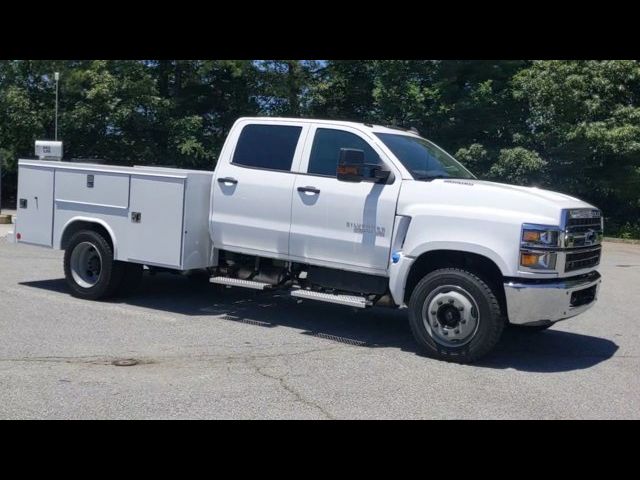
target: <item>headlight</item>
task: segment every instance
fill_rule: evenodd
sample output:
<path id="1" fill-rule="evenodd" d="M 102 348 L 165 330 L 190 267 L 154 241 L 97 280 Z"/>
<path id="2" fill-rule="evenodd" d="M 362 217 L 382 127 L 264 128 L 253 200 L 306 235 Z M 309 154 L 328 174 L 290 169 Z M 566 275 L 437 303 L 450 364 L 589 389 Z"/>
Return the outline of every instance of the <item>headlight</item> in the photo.
<path id="1" fill-rule="evenodd" d="M 561 233 L 559 227 L 530 224 L 524 224 L 522 228 L 521 241 L 521 247 L 531 247 L 554 248 L 560 247 Z"/>
<path id="2" fill-rule="evenodd" d="M 543 252 L 521 251 L 520 256 L 520 265 L 530 270 L 553 270 L 555 269 L 557 254 L 554 252 Z"/>
<path id="3" fill-rule="evenodd" d="M 562 237 L 562 233 L 559 227 L 555 226 L 531 224 L 523 224 L 521 233 L 520 268 L 522 270 L 541 273 L 554 271 L 556 266 L 557 254 L 554 250 L 561 246 Z"/>

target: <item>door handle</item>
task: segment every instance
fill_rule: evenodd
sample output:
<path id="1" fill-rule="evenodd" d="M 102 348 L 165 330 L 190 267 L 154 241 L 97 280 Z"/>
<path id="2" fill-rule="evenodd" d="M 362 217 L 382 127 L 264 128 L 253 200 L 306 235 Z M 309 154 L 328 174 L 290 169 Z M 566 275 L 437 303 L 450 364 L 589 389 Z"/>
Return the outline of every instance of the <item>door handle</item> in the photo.
<path id="1" fill-rule="evenodd" d="M 320 193 L 320 190 L 314 187 L 310 186 L 307 186 L 303 187 L 297 187 L 297 190 L 300 192 L 307 193 L 311 193 L 316 194 L 316 195 Z"/>
<path id="2" fill-rule="evenodd" d="M 224 178 L 219 178 L 216 180 L 220 183 L 230 184 L 234 184 L 234 185 L 238 183 L 238 182 L 239 181 L 232 177 L 222 177 Z"/>

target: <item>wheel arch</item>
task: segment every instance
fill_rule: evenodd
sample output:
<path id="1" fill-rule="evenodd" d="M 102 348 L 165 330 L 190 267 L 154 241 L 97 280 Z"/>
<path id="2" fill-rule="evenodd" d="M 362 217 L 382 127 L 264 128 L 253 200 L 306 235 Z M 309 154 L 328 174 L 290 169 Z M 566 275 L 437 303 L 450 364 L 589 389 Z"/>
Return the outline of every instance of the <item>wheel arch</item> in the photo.
<path id="1" fill-rule="evenodd" d="M 488 256 L 467 250 L 444 248 L 438 248 L 423 252 L 415 258 L 407 274 L 403 296 L 404 304 L 408 302 L 415 287 L 424 276 L 435 270 L 443 268 L 462 268 L 476 274 L 492 285 L 502 306 L 506 304 L 503 281 L 504 275 L 502 270 L 496 261 Z"/>
<path id="2" fill-rule="evenodd" d="M 88 217 L 74 217 L 67 222 L 62 229 L 58 246 L 60 249 L 65 250 L 70 240 L 75 233 L 82 230 L 92 230 L 102 234 L 109 243 L 112 249 L 114 255 L 114 259 L 117 258 L 117 250 L 118 248 L 116 238 L 114 232 L 108 224 L 102 220 Z"/>

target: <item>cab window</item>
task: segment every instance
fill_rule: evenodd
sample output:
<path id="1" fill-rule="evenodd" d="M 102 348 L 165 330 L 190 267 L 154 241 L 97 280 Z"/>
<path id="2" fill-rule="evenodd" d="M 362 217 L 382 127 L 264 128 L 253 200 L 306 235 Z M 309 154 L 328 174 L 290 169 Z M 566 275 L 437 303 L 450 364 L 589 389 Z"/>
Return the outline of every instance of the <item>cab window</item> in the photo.
<path id="1" fill-rule="evenodd" d="M 365 163 L 375 165 L 381 165 L 383 164 L 379 156 L 367 142 L 360 137 L 347 131 L 331 129 L 318 128 L 315 134 L 307 170 L 307 173 L 326 176 L 335 176 L 341 148 L 350 148 L 364 150 Z"/>
<path id="2" fill-rule="evenodd" d="M 245 126 L 242 130 L 235 149 L 232 164 L 256 168 L 284 171 L 290 171 L 302 127 L 296 126 L 254 124 Z"/>

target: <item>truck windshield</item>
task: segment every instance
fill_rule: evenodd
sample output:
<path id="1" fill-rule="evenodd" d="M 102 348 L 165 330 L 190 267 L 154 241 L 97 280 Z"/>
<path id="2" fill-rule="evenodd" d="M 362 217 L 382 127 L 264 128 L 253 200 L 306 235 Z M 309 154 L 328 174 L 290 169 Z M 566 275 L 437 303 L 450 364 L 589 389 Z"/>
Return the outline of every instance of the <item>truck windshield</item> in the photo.
<path id="1" fill-rule="evenodd" d="M 384 133 L 375 133 L 402 163 L 416 180 L 429 180 L 442 178 L 476 179 L 474 175 L 450 155 L 436 145 L 425 139 L 413 136 Z"/>

